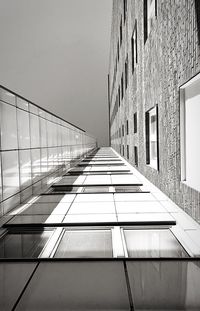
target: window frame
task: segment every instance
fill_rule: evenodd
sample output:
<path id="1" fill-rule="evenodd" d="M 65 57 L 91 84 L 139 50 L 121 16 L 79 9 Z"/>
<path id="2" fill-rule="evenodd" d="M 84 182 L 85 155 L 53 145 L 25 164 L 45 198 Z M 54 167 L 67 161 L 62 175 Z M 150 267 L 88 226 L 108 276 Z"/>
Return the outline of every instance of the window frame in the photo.
<path id="1" fill-rule="evenodd" d="M 158 171 L 159 171 L 159 130 L 158 109 L 158 105 L 156 105 L 151 108 L 145 113 L 145 123 L 146 141 L 146 164 Z M 155 111 L 154 116 L 155 114 L 156 130 L 156 156 L 157 154 L 156 164 L 154 163 L 152 163 L 151 156 L 151 145 L 150 147 L 152 140 L 150 139 L 151 135 L 151 129 L 150 118 L 151 114 L 154 110 Z"/>

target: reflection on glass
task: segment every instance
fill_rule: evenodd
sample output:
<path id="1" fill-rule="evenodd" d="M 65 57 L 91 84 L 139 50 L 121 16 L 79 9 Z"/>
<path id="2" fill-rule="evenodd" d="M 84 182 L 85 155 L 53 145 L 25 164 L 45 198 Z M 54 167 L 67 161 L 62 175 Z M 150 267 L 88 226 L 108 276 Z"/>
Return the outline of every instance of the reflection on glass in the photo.
<path id="1" fill-rule="evenodd" d="M 100 187 L 102 186 L 98 187 L 91 187 L 87 186 L 89 187 L 84 187 L 82 192 L 86 193 L 90 193 L 103 192 L 103 193 L 105 192 L 109 192 L 109 187 Z"/>
<path id="2" fill-rule="evenodd" d="M 128 230 L 124 230 L 125 238 L 127 246 L 129 257 L 139 258 L 146 257 L 154 258 L 155 257 L 188 257 L 187 253 L 184 250 L 170 231 L 170 230 L 166 229 L 150 230 L 151 229 L 141 230 L 132 230 L 126 229 Z"/>
<path id="3" fill-rule="evenodd" d="M 192 311 L 196 311 L 200 310 L 200 297 L 199 293 L 200 283 L 200 265 L 199 261 L 194 262 L 190 261 L 190 262 L 178 260 L 170 261 L 152 261 L 143 261 L 127 262 L 128 273 L 129 277 L 131 290 L 134 300 L 135 310 L 171 310 Z"/>
<path id="4" fill-rule="evenodd" d="M 37 258 L 41 252 L 46 243 L 50 236 L 51 236 L 52 232 L 50 230 L 48 231 L 40 231 L 30 232 L 26 231 L 18 232 L 10 232 L 1 238 L 0 243 L 0 258 Z"/>
<path id="5" fill-rule="evenodd" d="M 66 231 L 59 245 L 54 257 L 59 258 L 74 258 L 81 257 L 79 258 L 98 257 L 112 257 L 112 249 L 111 230 L 78 230 L 76 231 Z"/>

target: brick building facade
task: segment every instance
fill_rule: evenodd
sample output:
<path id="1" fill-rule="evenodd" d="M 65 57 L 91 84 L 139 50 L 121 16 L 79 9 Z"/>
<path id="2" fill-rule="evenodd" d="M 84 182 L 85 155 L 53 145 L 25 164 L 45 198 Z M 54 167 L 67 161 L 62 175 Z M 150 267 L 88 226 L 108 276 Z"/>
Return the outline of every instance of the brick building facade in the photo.
<path id="1" fill-rule="evenodd" d="M 181 116 L 181 97 L 186 98 L 186 89 L 196 85 L 198 99 L 200 87 L 199 79 L 200 65 L 200 29 L 199 25 L 200 13 L 200 6 L 196 0 L 185 0 L 181 1 L 171 0 L 113 0 L 109 74 L 109 88 L 110 132 L 111 146 L 135 166 L 146 177 L 157 186 L 177 204 L 196 220 L 200 223 L 200 198 L 198 180 L 200 173 L 197 158 L 193 165 L 196 169 L 197 181 L 193 183 L 193 175 L 190 179 L 190 166 L 189 153 L 198 154 L 198 131 L 192 149 L 189 144 L 190 139 L 184 126 L 182 119 L 187 121 L 187 115 Z M 196 130 L 200 129 L 196 121 Z"/>

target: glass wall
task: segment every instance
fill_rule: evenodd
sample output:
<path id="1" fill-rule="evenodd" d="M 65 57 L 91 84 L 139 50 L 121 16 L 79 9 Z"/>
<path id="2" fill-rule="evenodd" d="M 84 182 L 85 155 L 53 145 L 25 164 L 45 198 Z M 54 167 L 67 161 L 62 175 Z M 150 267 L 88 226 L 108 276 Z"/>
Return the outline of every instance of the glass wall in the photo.
<path id="1" fill-rule="evenodd" d="M 81 129 L 25 100 L 19 96 L 1 87 L 0 90 L 0 130 L 1 134 L 0 147 L 0 216 L 5 214 L 18 204 L 39 191 L 43 187 L 51 183 L 52 177 L 58 176 L 64 171 L 72 165 L 72 163 L 91 150 L 96 147 L 96 139 Z"/>

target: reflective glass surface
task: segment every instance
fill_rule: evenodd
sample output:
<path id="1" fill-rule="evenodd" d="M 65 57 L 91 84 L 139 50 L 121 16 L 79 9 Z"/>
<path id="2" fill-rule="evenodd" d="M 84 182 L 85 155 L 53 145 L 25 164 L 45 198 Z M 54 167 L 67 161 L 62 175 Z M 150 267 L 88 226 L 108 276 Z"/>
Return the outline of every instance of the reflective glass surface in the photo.
<path id="1" fill-rule="evenodd" d="M 134 298 L 135 310 L 157 310 L 161 311 L 165 310 L 170 311 L 168 310 L 195 311 L 200 310 L 200 297 L 199 293 L 200 283 L 200 262 L 174 261 L 151 261 L 143 261 L 127 262 L 128 272 L 132 295 Z"/>
<path id="2" fill-rule="evenodd" d="M 133 230 L 127 229 L 129 230 L 124 230 L 125 239 L 127 247 L 129 257 L 139 258 L 152 257 L 188 257 L 187 253 L 186 253 L 170 230 L 166 229 L 138 230 Z"/>
<path id="3" fill-rule="evenodd" d="M 18 311 L 34 310 L 41 311 L 54 310 L 59 311 L 64 310 L 71 311 L 73 310 L 86 311 L 121 310 L 119 311 L 130 310 L 125 276 L 124 273 L 123 264 L 119 262 L 56 262 L 52 263 L 40 263 L 40 264 L 30 283 L 22 297 L 16 309 Z"/>
<path id="4" fill-rule="evenodd" d="M 48 240 L 52 233 L 51 231 L 47 231 L 23 232 L 15 231 L 17 232 L 10 232 L 8 233 L 0 239 L 0 258 L 37 258 Z"/>
<path id="5" fill-rule="evenodd" d="M 76 258 L 78 257 L 82 258 L 107 257 L 112 257 L 112 247 L 111 230 L 78 230 L 76 231 L 66 231 L 64 234 L 54 257 L 59 258 Z"/>

